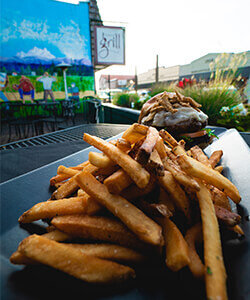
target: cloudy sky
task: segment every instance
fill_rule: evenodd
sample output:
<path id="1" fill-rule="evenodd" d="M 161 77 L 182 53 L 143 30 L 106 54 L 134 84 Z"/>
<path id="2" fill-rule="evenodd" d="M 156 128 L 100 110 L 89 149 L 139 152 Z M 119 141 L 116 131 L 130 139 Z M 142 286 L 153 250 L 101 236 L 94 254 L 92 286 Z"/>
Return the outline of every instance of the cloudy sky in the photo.
<path id="1" fill-rule="evenodd" d="M 139 73 L 147 70 L 155 66 L 155 56 L 159 53 L 159 61 L 160 65 L 171 66 L 179 64 L 186 64 L 197 58 L 210 52 L 238 52 L 250 50 L 249 18 L 250 4 L 250 0 L 212 0 L 208 1 L 192 0 L 180 0 L 176 1 L 170 0 L 156 0 L 152 1 L 138 0 L 97 0 L 102 19 L 105 25 L 122 26 L 126 27 L 126 67 L 116 66 L 111 67 L 103 71 L 105 73 L 133 73 L 136 66 Z"/>

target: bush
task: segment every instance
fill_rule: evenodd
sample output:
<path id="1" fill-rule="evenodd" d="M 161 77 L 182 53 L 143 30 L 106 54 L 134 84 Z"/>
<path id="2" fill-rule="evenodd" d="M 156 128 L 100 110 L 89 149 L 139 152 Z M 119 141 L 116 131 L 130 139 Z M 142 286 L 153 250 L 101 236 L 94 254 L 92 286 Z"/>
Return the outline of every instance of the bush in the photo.
<path id="1" fill-rule="evenodd" d="M 184 95 L 192 98 L 196 101 L 202 105 L 202 111 L 209 116 L 209 125 L 216 125 L 219 118 L 221 118 L 220 111 L 223 107 L 233 107 L 241 102 L 241 97 L 239 92 L 230 90 L 227 88 L 214 87 L 206 86 L 204 87 L 197 85 L 196 86 L 188 87 L 180 91 Z"/>
<path id="2" fill-rule="evenodd" d="M 130 108 L 131 107 L 131 103 L 135 103 L 139 100 L 139 96 L 136 94 L 129 94 L 125 92 L 120 92 L 122 93 L 117 93 L 114 97 L 112 102 L 113 104 L 118 106 Z"/>
<path id="3" fill-rule="evenodd" d="M 150 92 L 149 93 L 150 96 L 152 97 L 156 95 L 165 91 L 170 92 L 174 92 L 176 89 L 176 85 L 173 83 L 169 84 L 160 83 L 153 85 Z"/>

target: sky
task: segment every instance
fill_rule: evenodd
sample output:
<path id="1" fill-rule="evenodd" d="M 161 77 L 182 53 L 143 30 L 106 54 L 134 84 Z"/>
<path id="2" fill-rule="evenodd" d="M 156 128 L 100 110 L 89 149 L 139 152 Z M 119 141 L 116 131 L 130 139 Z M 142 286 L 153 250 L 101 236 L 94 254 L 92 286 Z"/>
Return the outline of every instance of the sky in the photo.
<path id="1" fill-rule="evenodd" d="M 4 1 L 1 6 L 2 15 L 0 27 L 1 56 L 6 57 L 16 56 L 20 57 L 35 56 L 46 58 L 56 58 L 66 57 L 76 59 L 80 59 L 84 58 L 91 61 L 90 39 L 89 36 L 88 5 L 86 3 L 81 5 L 81 9 L 71 5 L 63 3 L 59 5 L 54 1 L 46 0 L 25 0 L 26 6 L 24 6 L 22 1 L 18 0 L 13 0 L 9 1 Z"/>
<path id="2" fill-rule="evenodd" d="M 107 74 L 133 74 L 136 67 L 138 74 L 147 70 L 155 67 L 156 55 L 159 54 L 159 64 L 162 66 L 172 66 L 180 64 L 186 64 L 208 53 L 215 52 L 240 52 L 250 50 L 250 25 L 249 20 L 250 0 L 213 0 L 208 1 L 192 0 L 180 0 L 176 1 L 170 0 L 155 0 L 151 1 L 139 0 L 97 0 L 102 20 L 104 21 L 104 25 L 123 26 L 126 30 L 126 66 L 112 66 L 100 72 Z"/>

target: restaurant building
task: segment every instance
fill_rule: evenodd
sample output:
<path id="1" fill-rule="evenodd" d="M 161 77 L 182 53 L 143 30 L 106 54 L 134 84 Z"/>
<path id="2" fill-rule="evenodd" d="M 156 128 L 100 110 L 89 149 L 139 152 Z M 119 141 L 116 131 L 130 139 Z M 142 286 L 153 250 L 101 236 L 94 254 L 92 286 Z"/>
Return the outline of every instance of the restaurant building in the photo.
<path id="1" fill-rule="evenodd" d="M 202 79 L 203 80 L 209 80 L 211 75 L 210 64 L 214 62 L 217 56 L 222 53 L 210 53 L 191 62 L 190 64 L 173 66 L 171 67 L 159 67 L 159 83 L 168 83 L 178 81 L 184 78 L 190 78 L 192 77 L 198 80 Z M 145 88 L 150 88 L 156 81 L 156 70 L 155 68 L 143 73 L 138 75 L 138 88 L 142 89 Z M 239 74 L 246 78 L 250 78 L 250 51 L 246 51 L 247 60 L 246 64 L 242 67 L 238 69 Z M 234 54 L 230 53 L 230 57 Z"/>

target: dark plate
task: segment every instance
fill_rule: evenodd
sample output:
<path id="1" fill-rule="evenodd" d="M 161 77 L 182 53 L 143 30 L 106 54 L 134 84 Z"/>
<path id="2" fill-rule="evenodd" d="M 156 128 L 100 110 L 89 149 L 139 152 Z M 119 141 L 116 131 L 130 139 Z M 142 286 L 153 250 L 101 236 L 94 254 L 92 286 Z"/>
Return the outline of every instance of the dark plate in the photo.
<path id="1" fill-rule="evenodd" d="M 60 272 L 44 266 L 30 267 L 16 266 L 9 263 L 9 257 L 17 248 L 19 242 L 31 233 L 43 233 L 45 225 L 39 222 L 21 228 L 17 221 L 19 216 L 25 211 L 38 202 L 47 200 L 51 194 L 49 190 L 49 178 L 56 174 L 57 167 L 61 164 L 68 166 L 75 165 L 87 159 L 89 150 L 94 149 L 91 147 L 19 177 L 8 181 L 0 185 L 1 193 L 1 299 L 79 299 L 120 299 L 204 299 L 202 283 L 193 280 L 187 269 L 175 274 L 156 264 L 145 265 L 137 270 L 137 279 L 123 286 L 112 286 L 106 287 L 87 284 Z M 237 185 L 242 197 L 242 202 L 237 208 L 243 219 L 242 226 L 247 238 L 223 243 L 223 247 L 228 279 L 228 288 L 230 299 L 249 299 L 250 275 L 250 239 L 249 224 L 246 217 L 250 208 L 248 201 L 249 195 L 249 149 L 236 130 L 228 130 L 217 128 L 215 133 L 221 137 L 206 149 L 207 154 L 217 149 L 223 149 L 224 153 L 222 163 L 225 167 L 224 174 Z"/>

